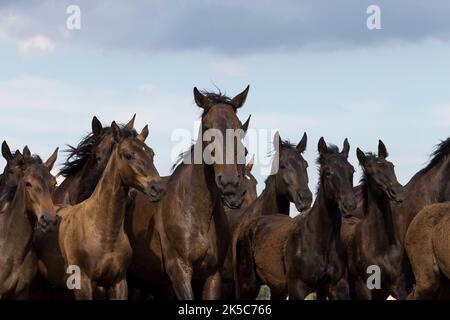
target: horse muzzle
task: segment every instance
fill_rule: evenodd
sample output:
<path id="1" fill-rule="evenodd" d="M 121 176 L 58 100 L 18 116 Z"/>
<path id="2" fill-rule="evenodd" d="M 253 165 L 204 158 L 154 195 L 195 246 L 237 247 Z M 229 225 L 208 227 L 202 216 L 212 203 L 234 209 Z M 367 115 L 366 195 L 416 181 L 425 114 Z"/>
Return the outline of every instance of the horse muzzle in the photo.
<path id="1" fill-rule="evenodd" d="M 166 190 L 166 186 L 161 182 L 157 181 L 159 182 L 152 182 L 149 186 L 145 192 L 148 198 L 151 202 L 156 202 L 162 199 L 162 198 L 165 194 Z"/>
<path id="2" fill-rule="evenodd" d="M 60 221 L 60 216 L 52 214 L 45 214 L 40 217 L 40 218 L 37 223 L 37 227 L 42 231 L 45 233 L 47 232 L 51 232 L 56 229 L 57 226 Z"/>

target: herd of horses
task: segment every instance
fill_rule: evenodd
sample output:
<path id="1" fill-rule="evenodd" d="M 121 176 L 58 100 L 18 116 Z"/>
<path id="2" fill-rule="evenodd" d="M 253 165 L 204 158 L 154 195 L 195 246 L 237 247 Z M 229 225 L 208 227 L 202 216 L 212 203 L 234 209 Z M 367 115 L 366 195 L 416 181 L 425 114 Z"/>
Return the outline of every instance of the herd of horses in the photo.
<path id="1" fill-rule="evenodd" d="M 127 124 L 119 125 L 115 122 L 106 128 L 95 116 L 92 121 L 92 131 L 75 147 L 70 147 L 68 156 L 59 174 L 65 178 L 59 186 L 51 171 L 57 159 L 58 148 L 45 162 L 27 148 L 13 152 L 5 141 L 1 152 L 7 163 L 0 179 L 0 299 L 255 299 L 262 285 L 269 286 L 272 299 L 303 299 L 314 291 L 319 299 L 385 299 L 389 296 L 399 299 L 445 299 L 450 279 L 450 201 L 450 138 L 438 145 L 428 165 L 420 171 L 404 186 L 399 183 L 384 143 L 380 140 L 377 153 L 365 153 L 358 148 L 356 154 L 364 176 L 358 186 L 353 185 L 354 167 L 348 161 L 350 146 L 346 138 L 341 149 L 321 138 L 318 143 L 319 180 L 315 200 L 308 186 L 308 164 L 302 156 L 307 146 L 307 134 L 303 135 L 298 144 L 292 144 L 275 133 L 274 145 L 279 168 L 266 179 L 264 191 L 257 197 L 255 177 L 251 174 L 253 162 L 241 164 L 238 159 L 246 149 L 234 148 L 234 159 L 225 163 L 189 162 L 194 147 L 205 149 L 209 143 L 200 138 L 175 164 L 171 176 L 161 177 L 153 164 L 154 152 L 145 142 L 149 132 L 147 125 L 139 133 L 134 129 L 134 116 Z M 201 126 L 202 130 L 215 129 L 224 134 L 229 129 L 247 131 L 250 118 L 242 124 L 236 111 L 243 106 L 249 91 L 248 87 L 234 98 L 194 89 L 194 101 L 202 109 Z M 380 269 L 380 287 L 369 289 L 370 265 Z M 67 288 L 73 265 L 79 269 L 78 287 Z M 288 215 L 292 202 L 300 213 L 293 218 Z M 228 141 L 222 141 L 223 151 L 227 148 Z"/>

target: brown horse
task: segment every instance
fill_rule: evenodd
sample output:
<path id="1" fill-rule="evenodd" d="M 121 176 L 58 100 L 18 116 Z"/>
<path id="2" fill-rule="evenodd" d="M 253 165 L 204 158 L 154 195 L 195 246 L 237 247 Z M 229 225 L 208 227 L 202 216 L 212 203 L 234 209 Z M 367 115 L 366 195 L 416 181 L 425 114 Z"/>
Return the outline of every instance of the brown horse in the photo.
<path id="1" fill-rule="evenodd" d="M 432 204 L 424 208 L 418 213 L 409 226 L 405 239 L 405 246 L 415 277 L 415 286 L 412 292 L 408 295 L 407 299 L 430 299 L 443 298 L 439 294 L 442 289 L 447 290 L 448 295 L 448 286 L 450 277 L 450 249 L 449 244 L 450 236 L 450 202 Z M 448 300 L 448 296 L 444 297 Z"/>
<path id="2" fill-rule="evenodd" d="M 153 164 L 154 151 L 144 143 L 148 133 L 147 125 L 137 137 L 134 131 L 126 128 L 121 128 L 113 121 L 111 128 L 115 144 L 104 172 L 91 197 L 77 205 L 65 207 L 58 212 L 62 217 L 57 237 L 45 237 L 39 242 L 40 246 L 38 254 L 40 261 L 40 273 L 53 284 L 60 287 L 64 287 L 67 276 L 65 272 L 68 266 L 75 265 L 80 268 L 81 288 L 73 290 L 77 299 L 92 299 L 95 287 L 104 287 L 110 299 L 127 299 L 126 271 L 131 258 L 132 251 L 124 229 L 124 219 L 129 189 L 134 188 L 142 192 L 152 201 L 158 201 L 163 193 L 159 175 Z"/>
<path id="3" fill-rule="evenodd" d="M 91 123 L 92 132 L 82 139 L 76 148 L 69 145 L 68 155 L 67 159 L 58 175 L 64 176 L 65 180 L 57 188 L 55 192 L 54 199 L 55 204 L 62 205 L 75 205 L 85 200 L 91 196 L 106 167 L 115 143 L 112 132 L 110 127 L 104 127 L 98 119 L 94 116 Z M 135 118 L 135 114 L 130 121 L 123 127 L 129 130 L 133 129 Z"/>
<path id="4" fill-rule="evenodd" d="M 10 200 L 11 200 L 16 188 L 19 180 L 22 174 L 21 165 L 23 158 L 19 151 L 13 155 L 6 141 L 3 141 L 2 146 L 2 154 L 7 163 L 2 174 L 0 176 L 0 213 L 6 210 L 10 204 Z"/>
<path id="5" fill-rule="evenodd" d="M 7 184 L 5 194 L 9 198 L 5 203 L 9 204 L 0 214 L 0 298 L 7 299 L 27 299 L 29 286 L 37 271 L 37 260 L 32 244 L 34 230 L 38 227 L 44 232 L 50 231 L 56 226 L 58 218 L 52 200 L 52 194 L 56 186 L 56 180 L 50 172 L 57 158 L 57 149 L 44 164 L 38 156 L 24 156 L 17 150 L 14 155 L 4 152 L 8 162 L 7 166 L 11 166 L 11 160 L 21 169 L 17 172 L 18 178 L 14 186 L 11 182 Z M 5 173 L 4 177 L 9 173 Z"/>
<path id="6" fill-rule="evenodd" d="M 348 267 L 350 287 L 354 290 L 356 299 L 367 299 L 376 298 L 382 290 L 381 296 L 386 298 L 389 294 L 398 299 L 404 299 L 408 293 L 405 283 L 405 275 L 402 268 L 403 254 L 403 246 L 393 226 L 393 222 L 391 204 L 402 202 L 404 197 L 403 188 L 396 178 L 393 164 L 387 160 L 388 154 L 384 144 L 380 139 L 378 147 L 378 155 L 362 152 L 358 147 L 357 156 L 364 173 L 362 185 L 364 202 L 356 209 L 362 211 L 362 217 L 355 227 L 349 219 L 343 219 L 342 229 L 345 234 L 344 229 L 353 228 L 353 232 L 347 245 Z M 372 274 L 367 271 L 370 265 L 375 265 L 379 267 L 381 272 L 380 284 L 382 288 L 370 290 L 367 285 L 367 279 Z"/>
<path id="7" fill-rule="evenodd" d="M 438 202 L 450 201 L 450 186 L 448 178 L 450 174 L 450 137 L 440 143 L 435 150 L 429 163 L 426 167 L 414 175 L 408 183 L 404 187 L 404 201 L 400 203 L 391 203 L 391 214 L 394 232 L 399 242 L 404 246 L 405 235 L 411 221 L 421 209 L 431 204 Z M 392 265 L 390 266 L 397 270 L 402 269 L 403 271 L 405 284 L 398 283 L 398 286 L 407 288 L 407 292 L 412 290 L 412 286 L 414 281 L 412 271 L 405 251 L 403 251 L 402 258 L 391 256 L 386 256 L 390 261 L 385 263 Z M 377 296 L 377 298 L 386 298 L 386 296 Z"/>
<path id="8" fill-rule="evenodd" d="M 319 154 L 320 176 L 318 192 L 313 207 L 308 211 L 292 218 L 282 214 L 261 216 L 252 219 L 245 230 L 241 230 L 235 244 L 235 278 L 238 298 L 247 298 L 248 288 L 253 288 L 255 280 L 269 285 L 273 299 L 281 299 L 289 295 L 289 299 L 304 299 L 308 293 L 336 283 L 342 278 L 345 268 L 345 254 L 340 239 L 340 222 L 341 215 L 350 215 L 356 207 L 353 191 L 353 176 L 354 170 L 347 160 L 350 147 L 346 139 L 341 153 L 335 146 L 327 146 L 322 137 L 318 145 Z M 347 298 L 344 296 L 336 298 Z"/>
<path id="9" fill-rule="evenodd" d="M 193 163 L 192 158 L 195 154 L 195 150 L 199 150 L 203 153 L 210 144 L 199 136 L 197 142 L 185 156 L 183 162 L 176 167 L 167 184 L 167 194 L 158 204 L 152 204 L 138 193 L 132 213 L 128 217 L 127 231 L 133 250 L 133 258 L 129 269 L 130 277 L 149 285 L 150 290 L 159 287 L 166 292 L 171 283 L 178 299 L 194 299 L 192 282 L 198 282 L 203 289 L 202 296 L 206 299 L 218 299 L 221 294 L 221 278 L 220 273 L 229 243 L 228 221 L 223 208 L 224 204 L 234 208 L 242 205 L 245 193 L 241 185 L 245 180 L 245 163 L 237 160 L 245 159 L 244 148 L 234 147 L 233 159 L 228 159 L 224 165 L 216 161 L 207 161 L 201 156 L 201 163 Z M 246 99 L 249 86 L 244 91 L 232 99 L 219 94 L 200 92 L 194 87 L 194 97 L 197 105 L 204 109 L 201 120 L 202 133 L 210 129 L 221 133 L 225 138 L 227 129 L 247 131 L 248 122 L 243 126 L 236 114 L 238 108 L 242 107 Z M 230 145 L 225 139 L 215 152 L 225 154 Z M 240 141 L 236 138 L 238 146 Z"/>
<path id="10" fill-rule="evenodd" d="M 312 200 L 312 194 L 308 186 L 307 162 L 303 158 L 302 153 L 306 150 L 307 142 L 307 136 L 305 132 L 300 142 L 296 146 L 291 144 L 287 141 L 283 141 L 277 132 L 274 137 L 274 144 L 276 147 L 276 153 L 273 158 L 278 160 L 278 171 L 274 166 L 272 169 L 273 174 L 268 177 L 265 188 L 261 195 L 249 206 L 245 208 L 231 212 L 229 215 L 230 228 L 233 241 L 229 253 L 229 259 L 225 269 L 224 278 L 231 280 L 234 278 L 233 273 L 233 251 L 239 238 L 241 233 L 245 233 L 247 228 L 252 224 L 248 223 L 257 217 L 280 213 L 289 216 L 290 202 L 294 203 L 296 207 L 300 212 L 305 210 L 310 207 Z M 256 277 L 249 280 L 246 288 L 246 292 L 241 294 L 247 299 L 253 299 L 257 296 L 261 283 Z M 241 257 L 244 259 L 249 257 Z"/>

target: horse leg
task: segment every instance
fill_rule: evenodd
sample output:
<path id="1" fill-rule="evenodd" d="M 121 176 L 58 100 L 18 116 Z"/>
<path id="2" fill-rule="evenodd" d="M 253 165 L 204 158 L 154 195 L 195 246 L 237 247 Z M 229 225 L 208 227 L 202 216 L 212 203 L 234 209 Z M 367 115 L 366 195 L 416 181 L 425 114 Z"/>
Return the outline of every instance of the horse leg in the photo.
<path id="1" fill-rule="evenodd" d="M 128 296 L 128 288 L 126 278 L 122 278 L 112 286 L 113 287 L 108 288 L 108 298 L 111 300 L 127 300 Z"/>
<path id="2" fill-rule="evenodd" d="M 174 258 L 167 262 L 166 267 L 166 271 L 171 281 L 173 289 L 176 295 L 178 300 L 193 300 L 194 296 L 192 286 L 192 266 L 178 258 Z"/>
<path id="3" fill-rule="evenodd" d="M 366 282 L 361 278 L 357 278 L 354 282 L 355 290 L 355 296 L 357 300 L 372 300 L 372 295 L 371 291 L 367 286 Z"/>
<path id="4" fill-rule="evenodd" d="M 75 299 L 78 300 L 92 300 L 93 298 L 93 289 L 95 286 L 92 281 L 86 274 L 82 272 L 80 275 L 80 289 L 75 289 L 74 291 Z"/>
<path id="5" fill-rule="evenodd" d="M 289 300 L 304 300 L 306 296 L 310 291 L 310 289 L 308 285 L 299 279 L 295 279 L 288 282 L 288 292 Z"/>
<path id="6" fill-rule="evenodd" d="M 336 284 L 332 284 L 330 287 L 329 292 L 329 298 L 333 300 L 350 300 L 350 290 L 349 285 L 346 279 L 347 278 L 342 277 Z"/>
<path id="7" fill-rule="evenodd" d="M 416 284 L 412 292 L 407 296 L 406 300 L 418 300 L 433 299 L 434 295 L 439 288 L 440 284 L 440 276 L 439 272 L 435 272 L 432 268 L 430 271 L 427 267 L 419 270 L 415 270 L 416 272 Z"/>
<path id="8" fill-rule="evenodd" d="M 217 272 L 207 277 L 203 285 L 203 287 L 202 296 L 203 300 L 217 300 L 221 298 L 222 290 L 222 280 L 220 272 Z"/>

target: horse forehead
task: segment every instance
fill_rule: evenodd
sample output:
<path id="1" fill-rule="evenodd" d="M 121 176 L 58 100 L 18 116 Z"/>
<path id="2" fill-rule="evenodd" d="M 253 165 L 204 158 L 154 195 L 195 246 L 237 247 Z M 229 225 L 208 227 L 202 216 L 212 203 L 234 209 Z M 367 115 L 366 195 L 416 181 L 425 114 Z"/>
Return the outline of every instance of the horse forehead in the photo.
<path id="1" fill-rule="evenodd" d="M 353 167 L 351 165 L 343 155 L 337 154 L 332 154 L 328 159 L 327 163 L 330 167 L 331 166 L 339 168 L 349 168 Z"/>
<path id="2" fill-rule="evenodd" d="M 225 129 L 230 127 L 235 128 L 240 127 L 240 121 L 238 118 L 234 109 L 231 105 L 223 104 L 218 104 L 212 107 L 211 107 L 205 115 L 204 121 L 213 123 L 218 125 L 225 126 L 224 130 Z"/>

